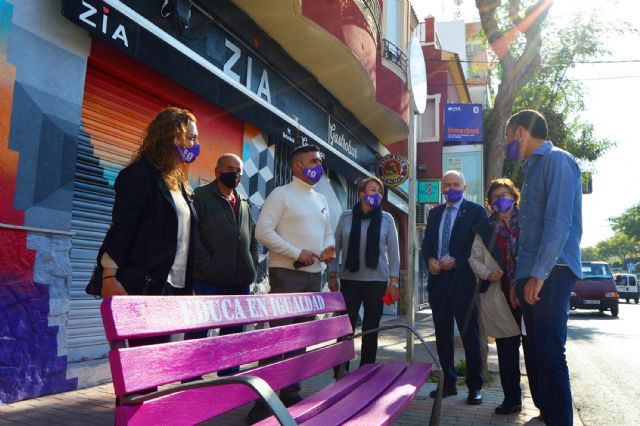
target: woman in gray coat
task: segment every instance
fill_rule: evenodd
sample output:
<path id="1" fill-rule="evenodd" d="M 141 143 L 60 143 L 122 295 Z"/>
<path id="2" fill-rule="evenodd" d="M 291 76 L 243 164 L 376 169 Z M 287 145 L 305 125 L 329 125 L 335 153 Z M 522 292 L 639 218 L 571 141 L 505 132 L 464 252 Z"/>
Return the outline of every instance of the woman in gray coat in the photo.
<path id="1" fill-rule="evenodd" d="M 335 232 L 336 248 L 336 256 L 342 255 L 338 282 L 338 262 L 329 263 L 329 287 L 331 291 L 341 291 L 344 297 L 351 325 L 355 328 L 360 306 L 365 307 L 362 323 L 362 332 L 378 328 L 383 310 L 383 297 L 393 304 L 398 300 L 399 252 L 397 231 L 393 217 L 387 212 L 382 211 L 380 205 L 383 194 L 383 184 L 377 177 L 370 177 L 360 180 L 357 188 L 359 201 L 352 209 L 342 213 Z M 361 365 L 375 362 L 377 350 L 377 332 L 362 337 Z"/>
<path id="2" fill-rule="evenodd" d="M 501 384 L 504 395 L 504 401 L 494 409 L 496 414 L 509 414 L 521 411 L 522 407 L 520 380 L 520 359 L 519 350 L 521 339 L 526 355 L 528 351 L 526 336 L 522 336 L 520 328 L 521 312 L 515 293 L 515 275 L 519 233 L 518 208 L 519 192 L 511 180 L 504 178 L 492 180 L 486 195 L 486 205 L 490 212 L 490 216 L 475 228 L 476 234 L 469 260 L 470 267 L 480 280 L 480 316 L 488 335 L 496 338 Z M 538 385 L 533 379 L 534 375 L 529 375 L 531 392 L 535 404 L 539 407 Z M 529 372 L 529 366 L 525 355 L 525 364 Z"/>

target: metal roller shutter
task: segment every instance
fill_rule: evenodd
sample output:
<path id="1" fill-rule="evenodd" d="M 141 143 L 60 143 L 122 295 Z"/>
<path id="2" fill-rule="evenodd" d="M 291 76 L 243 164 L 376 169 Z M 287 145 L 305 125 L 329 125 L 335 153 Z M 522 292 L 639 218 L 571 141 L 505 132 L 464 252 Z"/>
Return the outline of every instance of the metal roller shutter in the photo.
<path id="1" fill-rule="evenodd" d="M 73 362 L 104 357 L 108 351 L 99 311 L 100 302 L 84 292 L 95 262 L 98 250 L 111 221 L 111 212 L 115 195 L 113 185 L 115 178 L 120 170 L 129 163 L 141 140 L 147 123 L 168 103 L 117 79 L 90 65 L 87 70 L 82 113 L 82 128 L 80 132 L 73 199 L 72 230 L 76 233 L 72 239 L 71 262 L 73 269 L 69 318 L 67 328 L 68 361 Z"/>

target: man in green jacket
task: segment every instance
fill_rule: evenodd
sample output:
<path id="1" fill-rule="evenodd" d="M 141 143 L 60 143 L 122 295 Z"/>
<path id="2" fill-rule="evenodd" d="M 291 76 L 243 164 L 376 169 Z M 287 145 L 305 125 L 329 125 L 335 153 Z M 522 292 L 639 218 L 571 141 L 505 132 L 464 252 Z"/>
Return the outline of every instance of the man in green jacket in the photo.
<path id="1" fill-rule="evenodd" d="M 217 161 L 214 181 L 195 190 L 194 205 L 197 214 L 199 236 L 194 243 L 195 251 L 195 270 L 193 282 L 194 294 L 199 295 L 248 295 L 250 287 L 256 276 L 258 257 L 258 244 L 254 236 L 255 226 L 248 201 L 240 196 L 236 190 L 240 182 L 243 169 L 243 162 L 237 155 L 228 153 L 222 155 Z M 243 326 L 220 328 L 220 335 L 242 332 Z M 206 330 L 187 334 L 186 338 L 200 338 L 206 336 Z M 232 374 L 238 371 L 238 366 L 218 372 L 219 376 Z"/>

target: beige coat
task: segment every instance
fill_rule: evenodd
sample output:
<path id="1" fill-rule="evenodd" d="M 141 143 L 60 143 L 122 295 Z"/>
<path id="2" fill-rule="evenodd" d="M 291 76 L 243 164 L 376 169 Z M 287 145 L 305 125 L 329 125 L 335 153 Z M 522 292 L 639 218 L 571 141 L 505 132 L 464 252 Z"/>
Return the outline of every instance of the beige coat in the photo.
<path id="1" fill-rule="evenodd" d="M 502 291 L 500 281 L 496 282 L 491 282 L 486 292 L 479 294 L 480 298 L 480 318 L 484 325 L 488 335 L 497 338 L 502 338 L 515 336 L 521 334 L 521 332 L 512 314 L 507 301 Z M 469 260 L 470 267 L 479 279 L 486 280 L 490 273 L 501 270 L 499 265 L 485 245 L 481 237 L 476 234 Z"/>

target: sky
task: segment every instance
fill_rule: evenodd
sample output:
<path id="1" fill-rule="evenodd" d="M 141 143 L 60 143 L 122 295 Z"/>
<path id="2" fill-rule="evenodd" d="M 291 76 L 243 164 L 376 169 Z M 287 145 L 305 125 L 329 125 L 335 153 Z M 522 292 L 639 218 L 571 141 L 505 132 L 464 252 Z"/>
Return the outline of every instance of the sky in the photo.
<path id="1" fill-rule="evenodd" d="M 614 235 L 607 219 L 620 214 L 626 209 L 640 202 L 640 109 L 640 52 L 637 48 L 640 44 L 640 36 L 631 34 L 609 36 L 605 45 L 612 51 L 612 55 L 601 59 L 608 60 L 635 60 L 635 62 L 608 64 L 580 64 L 570 74 L 570 78 L 579 79 L 584 83 L 586 110 L 582 114 L 582 119 L 594 125 L 596 137 L 610 139 L 618 144 L 594 163 L 593 193 L 583 195 L 583 228 L 582 247 L 592 246 Z M 585 13 L 591 13 L 599 7 L 601 15 L 611 22 L 628 22 L 640 31 L 640 1 L 636 0 L 556 0 L 547 18 L 562 24 L 562 19 L 578 9 Z M 420 21 L 427 15 L 433 15 L 437 22 L 454 20 L 455 12 L 459 11 L 462 19 L 468 22 L 479 21 L 475 0 L 463 0 L 459 9 L 452 0 L 410 0 Z M 544 35 L 552 38 L 552 33 Z"/>

